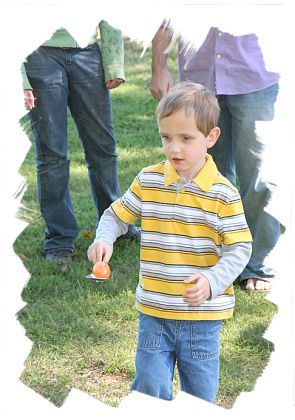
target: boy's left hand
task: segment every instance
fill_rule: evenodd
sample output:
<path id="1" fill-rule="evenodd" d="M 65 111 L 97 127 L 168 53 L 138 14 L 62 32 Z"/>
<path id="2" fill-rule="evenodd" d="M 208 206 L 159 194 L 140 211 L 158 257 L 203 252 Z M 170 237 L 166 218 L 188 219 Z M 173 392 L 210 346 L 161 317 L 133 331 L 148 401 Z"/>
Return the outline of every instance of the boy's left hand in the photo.
<path id="1" fill-rule="evenodd" d="M 207 278 L 201 274 L 198 273 L 191 276 L 184 280 L 184 283 L 188 284 L 191 283 L 197 283 L 193 287 L 189 288 L 185 291 L 183 295 L 184 301 L 188 303 L 190 307 L 191 306 L 198 306 L 202 304 L 206 300 L 210 297 L 211 291 L 210 284 Z"/>

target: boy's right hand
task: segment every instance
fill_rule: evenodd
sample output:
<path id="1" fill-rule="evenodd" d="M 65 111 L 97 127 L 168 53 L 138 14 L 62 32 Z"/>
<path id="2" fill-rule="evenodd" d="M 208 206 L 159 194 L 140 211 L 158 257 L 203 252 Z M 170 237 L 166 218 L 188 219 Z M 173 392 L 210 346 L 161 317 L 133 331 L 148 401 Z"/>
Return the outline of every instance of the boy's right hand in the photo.
<path id="1" fill-rule="evenodd" d="M 94 264 L 98 261 L 102 261 L 108 263 L 112 255 L 113 251 L 113 246 L 110 244 L 106 242 L 94 242 L 96 243 L 92 243 L 88 249 L 87 254 L 89 260 Z"/>

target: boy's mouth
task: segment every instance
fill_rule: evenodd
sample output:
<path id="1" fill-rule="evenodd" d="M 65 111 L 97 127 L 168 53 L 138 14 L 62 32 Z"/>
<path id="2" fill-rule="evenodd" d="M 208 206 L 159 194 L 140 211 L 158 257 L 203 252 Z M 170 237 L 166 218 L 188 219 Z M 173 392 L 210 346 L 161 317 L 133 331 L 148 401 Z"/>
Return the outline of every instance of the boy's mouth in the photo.
<path id="1" fill-rule="evenodd" d="M 172 158 L 172 161 L 175 163 L 179 163 L 183 161 L 185 159 L 179 158 Z"/>

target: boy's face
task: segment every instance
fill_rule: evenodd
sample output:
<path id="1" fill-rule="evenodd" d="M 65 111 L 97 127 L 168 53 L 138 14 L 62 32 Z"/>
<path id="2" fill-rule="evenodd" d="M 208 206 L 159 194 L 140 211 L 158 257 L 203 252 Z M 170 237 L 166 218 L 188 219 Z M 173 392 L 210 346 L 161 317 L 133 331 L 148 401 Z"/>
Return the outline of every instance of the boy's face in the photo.
<path id="1" fill-rule="evenodd" d="M 187 180 L 191 180 L 194 179 L 204 165 L 207 149 L 213 146 L 219 137 L 220 131 L 218 127 L 213 128 L 207 137 L 201 132 L 197 128 L 194 115 L 191 113 L 187 114 L 184 110 L 179 110 L 171 115 L 160 120 L 158 124 L 159 126 L 159 132 L 162 139 L 163 149 L 165 155 L 179 175 Z"/>

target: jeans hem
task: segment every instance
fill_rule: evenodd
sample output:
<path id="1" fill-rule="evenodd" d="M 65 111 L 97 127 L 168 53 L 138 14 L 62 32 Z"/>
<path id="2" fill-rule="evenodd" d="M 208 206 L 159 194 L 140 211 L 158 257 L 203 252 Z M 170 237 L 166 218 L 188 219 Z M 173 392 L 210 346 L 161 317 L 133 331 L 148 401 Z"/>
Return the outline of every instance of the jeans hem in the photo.
<path id="1" fill-rule="evenodd" d="M 252 278 L 268 282 L 270 282 L 274 279 L 274 275 L 273 277 L 265 277 L 253 274 L 254 275 L 248 275 L 244 277 L 241 276 L 240 279 L 240 283 L 244 282 L 251 278 Z"/>

